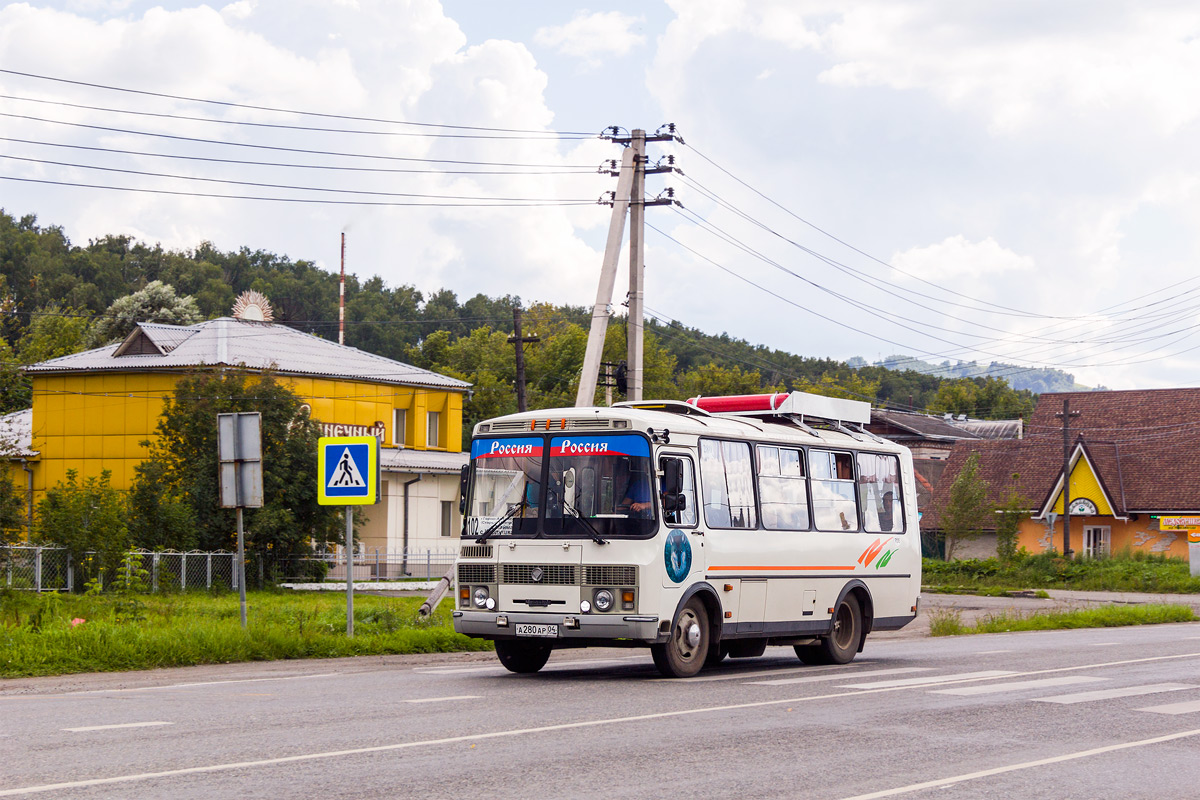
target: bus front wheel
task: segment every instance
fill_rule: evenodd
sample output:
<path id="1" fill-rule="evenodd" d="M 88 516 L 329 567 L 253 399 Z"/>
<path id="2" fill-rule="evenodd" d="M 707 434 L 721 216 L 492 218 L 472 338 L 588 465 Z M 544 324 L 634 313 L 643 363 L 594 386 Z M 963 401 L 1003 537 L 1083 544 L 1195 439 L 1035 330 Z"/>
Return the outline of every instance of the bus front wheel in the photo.
<path id="1" fill-rule="evenodd" d="M 676 678 L 683 678 L 695 676 L 704 665 L 709 649 L 710 636 L 707 612 L 700 600 L 693 597 L 681 610 L 672 627 L 670 637 L 667 642 L 650 646 L 655 665 L 664 676 Z"/>
<path id="2" fill-rule="evenodd" d="M 794 646 L 795 652 L 802 662 L 812 665 L 845 664 L 851 662 L 858 650 L 863 634 L 863 621 L 859 602 L 854 594 L 848 594 L 837 607 L 833 619 L 831 631 L 816 644 Z"/>
<path id="3" fill-rule="evenodd" d="M 518 673 L 537 673 L 547 662 L 552 649 L 548 644 L 541 642 L 514 640 L 498 640 L 494 642 L 497 655 L 502 665 L 511 672 Z"/>

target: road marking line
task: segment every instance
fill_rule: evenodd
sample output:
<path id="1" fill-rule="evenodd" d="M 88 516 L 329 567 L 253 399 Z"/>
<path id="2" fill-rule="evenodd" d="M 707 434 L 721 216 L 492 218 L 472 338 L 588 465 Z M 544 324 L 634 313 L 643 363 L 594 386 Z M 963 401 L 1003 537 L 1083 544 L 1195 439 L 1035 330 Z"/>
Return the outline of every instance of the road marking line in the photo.
<path id="1" fill-rule="evenodd" d="M 495 672 L 505 674 L 509 671 L 497 662 L 489 665 L 470 667 L 446 668 L 414 668 L 414 672 L 425 675 L 444 675 Z M 623 662 L 631 660 L 631 656 L 621 658 L 599 659 L 589 659 L 548 663 L 541 671 L 549 670 L 562 667 L 576 667 L 594 664 L 605 664 Z"/>
<path id="2" fill-rule="evenodd" d="M 1088 647 L 1089 646 L 1098 647 L 1112 646 L 1116 646 L 1122 643 L 1118 642 L 1103 642 L 1099 643 L 1089 643 Z"/>
<path id="3" fill-rule="evenodd" d="M 453 701 L 471 699 L 480 699 L 480 696 L 470 695 L 463 695 L 461 696 L 453 696 L 430 698 L 411 699 L 403 701 L 407 703 L 427 703 L 447 701 Z"/>
<path id="4" fill-rule="evenodd" d="M 395 751 L 454 743 L 506 738 L 522 735 L 623 724 L 647 720 L 689 716 L 699 714 L 767 707 L 890 692 L 907 687 L 885 687 L 812 696 L 768 700 L 722 706 L 704 707 L 618 718 L 599 719 L 522 729 L 516 729 L 336 751 L 329 751 L 248 761 L 194 767 L 7 789 L 0 790 L 0 797 L 17 796 L 63 790 L 150 780 L 185 775 L 212 773 L 255 767 L 262 767 L 356 755 Z M 1151 657 L 1019 673 L 1030 675 L 1142 663 L 1158 662 L 1200 657 L 1199 653 Z M 1110 746 L 1085 753 L 1102 752 L 1200 734 L 1200 729 L 1144 742 Z M 946 785 L 972 776 L 960 776 L 930 785 Z M 926 787 L 924 784 L 889 792 L 893 795 Z M 1018 767 L 1007 767 L 981 774 L 1009 771 Z M 877 794 L 845 800 L 862 800 L 887 794 Z M 1048 761 L 1069 760 L 1069 756 Z"/>
<path id="5" fill-rule="evenodd" d="M 822 682 L 847 679 L 844 674 L 827 674 L 825 675 L 796 677 L 772 680 L 748 681 L 743 685 L 761 685 L 770 686 Z M 891 675 L 928 671 L 933 668 L 923 668 L 912 667 L 908 668 L 896 668 L 860 673 L 861 677 Z"/>
<path id="6" fill-rule="evenodd" d="M 1190 701 L 1135 709 L 1138 711 L 1173 715 L 1200 712 L 1200 701 Z"/>
<path id="7" fill-rule="evenodd" d="M 1020 674 L 1011 671 L 999 670 L 982 671 L 915 678 L 840 685 L 836 688 L 862 689 L 875 689 L 916 686 L 927 684 L 965 680 L 972 680 L 1011 676 Z"/>
<path id="8" fill-rule="evenodd" d="M 166 726 L 172 725 L 175 723 L 164 721 L 150 721 L 144 722 L 91 726 L 67 728 L 61 730 L 72 732 L 85 732 L 120 729 L 149 727 Z"/>
<path id="9" fill-rule="evenodd" d="M 645 679 L 649 682 L 665 682 L 679 684 L 688 684 L 702 682 L 741 680 L 748 678 L 765 677 L 791 674 L 801 672 L 810 674 L 814 672 L 827 672 L 833 670 L 839 671 L 838 677 L 843 677 L 851 679 L 860 672 L 855 668 L 862 667 L 876 663 L 871 661 L 863 661 L 848 665 L 822 666 L 804 666 L 743 672 L 727 672 L 715 675 L 704 675 L 683 679 L 659 677 Z"/>
<path id="10" fill-rule="evenodd" d="M 1000 654 L 1014 652 L 1010 649 L 1001 649 L 997 650 L 977 651 L 972 655 L 974 655 Z"/>
<path id="11" fill-rule="evenodd" d="M 1101 700 L 1116 699 L 1127 697 L 1197 688 L 1199 687 L 1191 685 L 1164 683 L 1166 684 L 1154 684 L 1093 691 L 1038 698 L 1033 698 L 1037 702 L 1047 702 L 1061 704 L 1071 704 Z"/>
<path id="12" fill-rule="evenodd" d="M 49 694 L 12 695 L 0 696 L 0 700 L 43 699 L 81 695 L 154 691 L 162 691 L 175 689 L 216 686 L 232 684 L 284 681 L 337 676 L 344 673 L 328 673 L 310 674 L 260 678 L 226 680 L 139 687 L 105 689 L 83 690 L 76 692 L 62 692 Z"/>
<path id="13" fill-rule="evenodd" d="M 872 800 L 904 794 L 925 789 L 945 787 L 960 782 L 1069 761 L 1112 752 L 1187 738 L 1200 735 L 1200 728 L 1174 734 L 1095 748 L 1043 759 L 1004 766 L 946 778 L 933 780 L 845 798 L 842 800 Z"/>
<path id="14" fill-rule="evenodd" d="M 1057 677 L 1000 683 L 930 691 L 929 693 L 968 696 L 1024 690 L 1102 681 L 1109 680 L 1105 678 L 1081 676 L 1061 676 Z"/>

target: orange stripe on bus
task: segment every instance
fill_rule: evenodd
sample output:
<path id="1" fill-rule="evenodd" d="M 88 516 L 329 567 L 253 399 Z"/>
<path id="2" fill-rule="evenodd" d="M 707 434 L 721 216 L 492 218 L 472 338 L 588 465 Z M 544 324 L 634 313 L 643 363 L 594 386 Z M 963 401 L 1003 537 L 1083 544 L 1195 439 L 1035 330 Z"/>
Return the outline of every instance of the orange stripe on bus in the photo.
<path id="1" fill-rule="evenodd" d="M 709 566 L 708 570 L 847 570 L 854 571 L 854 566 Z"/>

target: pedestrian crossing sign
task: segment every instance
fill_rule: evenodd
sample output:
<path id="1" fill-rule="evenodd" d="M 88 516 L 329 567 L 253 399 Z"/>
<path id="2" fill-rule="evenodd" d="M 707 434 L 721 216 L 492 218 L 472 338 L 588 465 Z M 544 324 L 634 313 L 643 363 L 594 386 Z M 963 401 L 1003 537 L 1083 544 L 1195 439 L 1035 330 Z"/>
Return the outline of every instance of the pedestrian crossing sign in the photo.
<path id="1" fill-rule="evenodd" d="M 321 437 L 318 441 L 318 500 L 320 505 L 369 505 L 378 503 L 379 472 L 379 440 L 371 436 L 359 437 Z"/>

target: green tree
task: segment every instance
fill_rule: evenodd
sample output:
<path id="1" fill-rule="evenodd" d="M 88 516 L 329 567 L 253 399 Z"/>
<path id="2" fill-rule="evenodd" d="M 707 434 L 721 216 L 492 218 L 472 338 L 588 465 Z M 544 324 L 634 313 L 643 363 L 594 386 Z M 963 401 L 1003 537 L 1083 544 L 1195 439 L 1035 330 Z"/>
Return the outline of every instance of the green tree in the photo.
<path id="1" fill-rule="evenodd" d="M 186 551 L 196 547 L 197 539 L 196 523 L 187 497 L 167 473 L 166 465 L 162 460 L 150 458 L 135 466 L 135 477 L 129 492 L 130 518 L 129 525 L 132 542 L 137 547 L 148 549 L 168 549 Z"/>
<path id="2" fill-rule="evenodd" d="M 21 372 L 21 363 L 7 342 L 0 338 L 0 415 L 32 407 L 32 386 L 30 380 Z"/>
<path id="3" fill-rule="evenodd" d="M 1003 503 L 996 507 L 996 514 L 997 556 L 1003 561 L 1008 562 L 1013 560 L 1016 555 L 1020 524 L 1023 518 L 1028 517 L 1029 513 L 1030 502 L 1014 488 Z M 1014 485 L 1020 477 L 1015 472 L 1012 477 Z"/>
<path id="4" fill-rule="evenodd" d="M 317 425 L 303 412 L 301 399 L 271 372 L 253 373 L 239 368 L 215 372 L 197 372 L 179 380 L 172 396 L 167 397 L 157 430 L 158 439 L 150 444 L 150 459 L 159 463 L 141 472 L 147 478 L 161 467 L 162 499 L 186 498 L 195 522 L 197 545 L 203 549 L 231 548 L 237 539 L 233 509 L 219 508 L 217 429 L 217 413 L 258 411 L 262 416 L 264 507 L 245 511 L 246 546 L 262 555 L 285 556 L 310 552 L 312 542 L 336 541 L 341 534 L 340 509 L 317 504 Z"/>
<path id="5" fill-rule="evenodd" d="M 988 502 L 989 484 L 978 475 L 978 454 L 971 453 L 951 486 L 950 496 L 942 521 L 942 534 L 945 545 L 945 560 L 952 560 L 956 551 L 962 543 L 976 539 L 981 535 L 993 508 Z"/>
<path id="6" fill-rule="evenodd" d="M 122 339 L 130 333 L 138 322 L 146 322 L 176 325 L 189 325 L 200 321 L 204 318 L 192 296 L 179 296 L 173 286 L 157 281 L 151 281 L 143 289 L 116 299 L 96 321 L 95 338 L 98 344 Z"/>
<path id="7" fill-rule="evenodd" d="M 24 513 L 25 493 L 15 482 L 7 469 L 2 469 L 0 473 L 0 546 L 11 545 L 21 541 L 27 520 Z"/>
<path id="8" fill-rule="evenodd" d="M 107 469 L 99 475 L 80 480 L 76 470 L 68 470 L 66 479 L 48 490 L 37 506 L 36 521 L 36 535 L 39 542 L 66 547 L 77 564 L 83 564 L 89 551 L 96 553 L 101 569 L 114 570 L 129 546 L 128 509 L 125 494 L 110 484 L 111 474 Z"/>
<path id="9" fill-rule="evenodd" d="M 57 303 L 51 303 L 33 312 L 27 327 L 18 344 L 18 356 L 22 364 L 28 365 L 82 351 L 90 346 L 94 328 L 91 314 L 87 309 L 64 306 Z"/>

